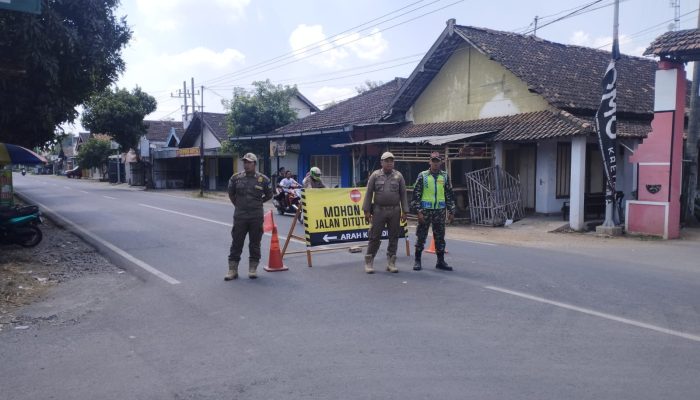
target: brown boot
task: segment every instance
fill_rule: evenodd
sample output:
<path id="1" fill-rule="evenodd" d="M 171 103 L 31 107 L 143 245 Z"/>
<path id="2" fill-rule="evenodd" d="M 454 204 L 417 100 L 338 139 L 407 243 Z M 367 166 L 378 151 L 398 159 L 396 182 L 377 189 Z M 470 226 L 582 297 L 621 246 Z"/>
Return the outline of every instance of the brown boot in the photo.
<path id="1" fill-rule="evenodd" d="M 259 262 L 260 261 L 250 261 L 249 267 L 249 271 L 248 275 L 249 279 L 256 279 L 257 277 L 256 272 Z"/>
<path id="2" fill-rule="evenodd" d="M 364 269 L 367 274 L 372 274 L 374 273 L 373 264 L 374 256 L 372 255 L 367 254 L 366 256 L 365 254 L 365 264 Z"/>
<path id="3" fill-rule="evenodd" d="M 397 273 L 399 272 L 395 264 L 396 260 L 396 256 L 394 254 L 393 256 L 389 256 L 388 259 L 387 271 L 393 273 Z"/>
<path id="4" fill-rule="evenodd" d="M 229 260 L 229 270 L 227 274 L 224 279 L 227 281 L 234 280 L 238 278 L 238 267 L 239 261 L 235 261 Z"/>

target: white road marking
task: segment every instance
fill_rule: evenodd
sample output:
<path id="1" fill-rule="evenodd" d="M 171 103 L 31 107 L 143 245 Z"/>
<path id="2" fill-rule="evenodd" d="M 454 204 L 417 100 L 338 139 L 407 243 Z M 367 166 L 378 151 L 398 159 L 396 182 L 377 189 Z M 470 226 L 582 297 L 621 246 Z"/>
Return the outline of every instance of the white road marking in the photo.
<path id="1" fill-rule="evenodd" d="M 175 214 L 191 218 L 207 222 L 223 225 L 228 227 L 232 227 L 232 224 L 218 221 L 193 215 L 171 210 L 166 209 L 145 204 L 139 203 L 139 205 L 145 207 L 161 211 Z"/>
<path id="2" fill-rule="evenodd" d="M 452 240 L 458 240 L 464 242 L 477 244 L 489 246 L 497 246 L 497 244 L 493 243 L 484 242 L 469 240 L 453 239 L 449 239 Z"/>
<path id="3" fill-rule="evenodd" d="M 80 190 L 80 192 L 86 194 L 90 194 L 90 193 L 86 191 Z"/>
<path id="4" fill-rule="evenodd" d="M 141 203 L 138 205 L 145 207 L 157 210 L 187 217 L 224 226 L 230 227 L 234 226 L 230 223 L 227 223 L 193 215 L 176 211 L 153 206 Z M 295 238 L 291 238 L 290 241 L 305 244 L 305 241 L 299 240 Z M 282 242 L 286 241 L 286 236 L 278 235 L 279 240 Z M 265 232 L 264 235 L 271 236 L 271 232 Z"/>
<path id="5" fill-rule="evenodd" d="M 116 200 L 116 198 L 109 196 L 103 195 L 104 198 L 112 199 Z"/>
<path id="6" fill-rule="evenodd" d="M 43 209 L 47 211 L 60 220 L 65 224 L 87 236 L 89 236 L 99 243 L 140 267 L 140 268 L 171 284 L 180 284 L 181 282 L 170 276 L 162 272 L 143 261 L 135 257 L 111 243 L 105 240 L 72 222 L 61 216 L 48 207 L 36 201 L 32 200 L 32 202 L 38 205 Z"/>
<path id="7" fill-rule="evenodd" d="M 515 291 L 493 286 L 485 286 L 485 288 L 491 290 L 543 303 L 570 310 L 626 324 L 658 332 L 683 338 L 698 342 L 700 342 L 700 336 L 683 332 L 673 330 L 645 323 L 597 311 L 547 299 Z"/>
<path id="8" fill-rule="evenodd" d="M 69 190 L 73 188 L 66 186 L 64 186 L 64 187 L 64 188 Z"/>

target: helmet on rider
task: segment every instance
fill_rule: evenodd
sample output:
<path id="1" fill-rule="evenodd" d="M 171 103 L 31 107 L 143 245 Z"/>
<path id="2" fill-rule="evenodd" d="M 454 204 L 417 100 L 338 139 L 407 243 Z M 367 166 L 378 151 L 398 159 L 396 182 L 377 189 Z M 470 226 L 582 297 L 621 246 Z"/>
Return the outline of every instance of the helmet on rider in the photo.
<path id="1" fill-rule="evenodd" d="M 310 170 L 310 176 L 315 180 L 319 180 L 322 174 L 320 169 L 317 167 L 312 167 Z"/>

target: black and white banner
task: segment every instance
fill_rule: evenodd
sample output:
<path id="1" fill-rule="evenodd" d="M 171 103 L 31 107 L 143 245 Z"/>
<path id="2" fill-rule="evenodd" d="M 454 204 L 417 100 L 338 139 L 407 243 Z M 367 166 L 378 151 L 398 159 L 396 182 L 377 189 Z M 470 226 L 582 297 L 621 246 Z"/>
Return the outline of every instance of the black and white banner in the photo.
<path id="1" fill-rule="evenodd" d="M 616 189 L 616 168 L 617 146 L 616 135 L 617 131 L 616 120 L 616 107 L 617 97 L 616 88 L 617 74 L 615 56 L 609 64 L 603 79 L 602 86 L 603 92 L 601 102 L 595 116 L 595 120 L 599 145 L 602 155 L 607 182 L 607 187 L 610 193 L 615 194 Z"/>

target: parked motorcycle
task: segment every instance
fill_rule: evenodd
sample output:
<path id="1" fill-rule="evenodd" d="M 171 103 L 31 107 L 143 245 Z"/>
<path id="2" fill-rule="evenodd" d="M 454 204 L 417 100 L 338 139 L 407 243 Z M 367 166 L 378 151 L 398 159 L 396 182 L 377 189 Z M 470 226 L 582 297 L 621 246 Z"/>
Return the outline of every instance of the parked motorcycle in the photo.
<path id="1" fill-rule="evenodd" d="M 39 224 L 43 223 L 43 219 L 37 206 L 32 205 L 12 208 L 0 208 L 0 243 L 5 244 L 17 244 L 24 247 L 33 247 L 40 243 L 43 237 L 42 233 L 38 226 Z"/>
<path id="2" fill-rule="evenodd" d="M 276 191 L 277 192 L 275 196 L 273 196 L 273 204 L 280 215 L 284 215 L 285 213 L 296 214 L 297 210 L 301 209 L 301 189 L 291 188 L 286 190 L 282 188 L 278 187 Z M 299 214 L 299 220 L 302 220 L 301 214 Z"/>
<path id="3" fill-rule="evenodd" d="M 22 168 L 21 171 L 22 176 L 25 176 L 26 174 L 26 169 L 24 168 Z"/>

